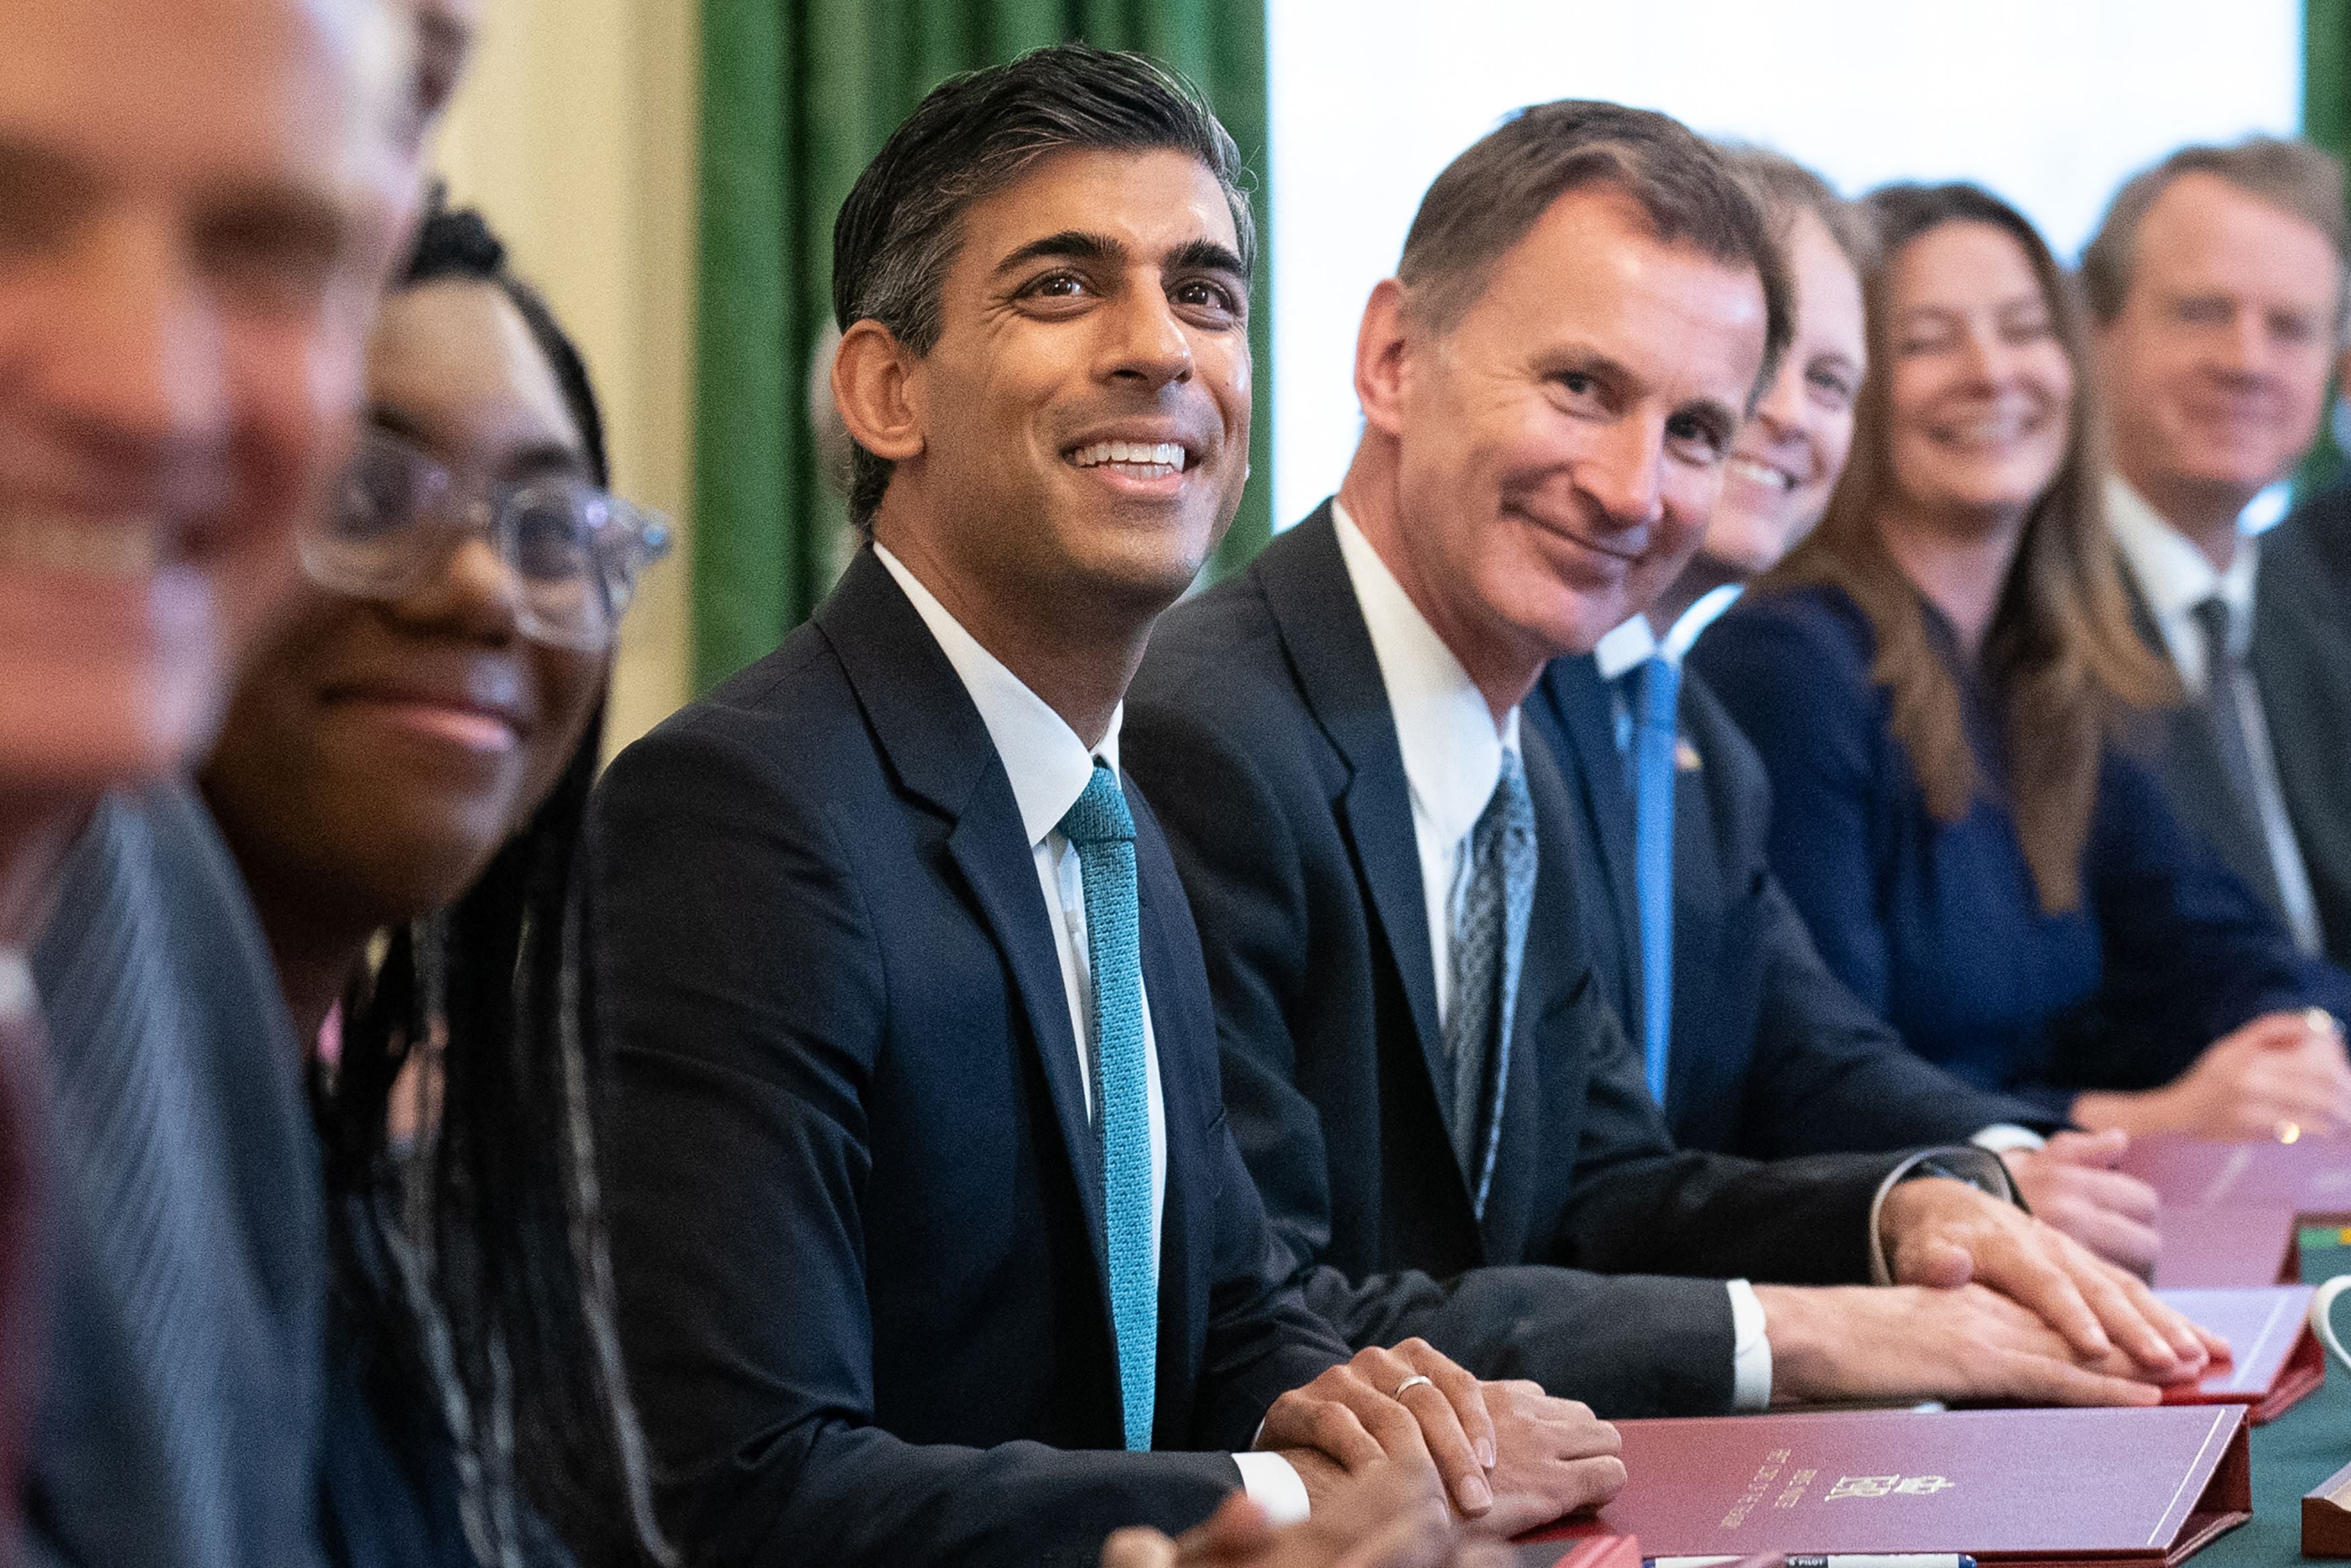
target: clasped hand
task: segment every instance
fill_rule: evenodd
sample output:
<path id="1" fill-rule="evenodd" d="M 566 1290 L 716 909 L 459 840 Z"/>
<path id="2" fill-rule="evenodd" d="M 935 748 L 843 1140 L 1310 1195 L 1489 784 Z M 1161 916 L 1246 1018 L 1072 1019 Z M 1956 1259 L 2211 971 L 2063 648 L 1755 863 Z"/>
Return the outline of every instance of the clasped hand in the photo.
<path id="1" fill-rule="evenodd" d="M 1342 1480 L 1387 1463 L 1404 1477 L 1434 1476 L 1456 1511 L 1483 1532 L 1509 1536 L 1610 1499 L 1625 1480 L 1617 1432 L 1578 1402 L 1552 1397 L 1528 1382 L 1482 1383 L 1423 1341 L 1414 1338 L 1389 1349 L 1370 1348 L 1275 1401 L 1258 1437 L 1258 1449 L 1280 1452 L 1296 1469 L 1315 1507 L 1338 1490 Z"/>

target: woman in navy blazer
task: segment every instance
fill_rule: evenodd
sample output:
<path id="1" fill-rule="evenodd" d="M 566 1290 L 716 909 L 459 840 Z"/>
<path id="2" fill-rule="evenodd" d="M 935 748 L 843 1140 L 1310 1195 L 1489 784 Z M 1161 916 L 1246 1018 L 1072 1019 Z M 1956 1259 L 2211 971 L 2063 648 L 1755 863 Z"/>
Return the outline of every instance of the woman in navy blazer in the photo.
<path id="1" fill-rule="evenodd" d="M 2165 675 L 2132 634 L 2096 504 L 2095 424 L 2078 321 L 2056 263 L 2025 218 L 1977 187 L 1889 186 L 1867 199 L 1886 248 L 1867 281 L 1872 341 L 1852 461 L 1819 529 L 1697 646 L 1691 659 L 1758 746 L 1776 792 L 1770 858 L 1832 968 L 1922 1054 L 1980 1085 L 2026 1096 L 2085 1127 L 2261 1137 L 2351 1125 L 2351 1073 L 2331 1011 L 2351 1008 L 2351 976 L 2301 957 L 2264 909 L 2181 828 L 2130 745 L 2137 716 L 2171 696 Z"/>

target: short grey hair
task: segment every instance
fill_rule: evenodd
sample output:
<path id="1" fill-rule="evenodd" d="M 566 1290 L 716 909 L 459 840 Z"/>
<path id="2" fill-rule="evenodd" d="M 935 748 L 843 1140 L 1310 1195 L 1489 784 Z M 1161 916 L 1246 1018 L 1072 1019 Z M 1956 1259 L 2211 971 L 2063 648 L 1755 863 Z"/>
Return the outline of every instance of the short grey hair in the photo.
<path id="1" fill-rule="evenodd" d="M 1716 148 L 1668 116 L 1606 102 L 1570 99 L 1521 109 L 1454 160 L 1432 182 L 1408 231 L 1398 269 L 1407 311 L 1433 332 L 1447 332 L 1483 294 L 1501 257 L 1527 235 L 1559 198 L 1578 189 L 1606 184 L 1631 199 L 1660 243 L 1689 243 L 1715 261 L 1752 267 L 1761 280 L 1766 306 L 1766 352 L 1750 401 L 1768 388 L 1793 332 L 1793 293 L 1782 249 L 1761 203 Z"/>

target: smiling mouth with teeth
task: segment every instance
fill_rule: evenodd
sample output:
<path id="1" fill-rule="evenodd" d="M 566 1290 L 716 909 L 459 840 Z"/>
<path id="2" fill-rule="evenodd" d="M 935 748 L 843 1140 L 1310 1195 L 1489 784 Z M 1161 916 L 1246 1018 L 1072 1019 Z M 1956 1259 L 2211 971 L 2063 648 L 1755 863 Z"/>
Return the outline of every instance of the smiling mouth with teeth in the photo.
<path id="1" fill-rule="evenodd" d="M 1782 492 L 1792 491 L 1797 483 L 1794 475 L 1775 467 L 1748 458 L 1735 457 L 1730 459 L 1728 467 L 1751 483 Z"/>
<path id="2" fill-rule="evenodd" d="M 174 531 L 151 519 L 0 516 L 0 569 L 115 579 L 149 577 L 185 558 L 185 545 Z"/>
<path id="3" fill-rule="evenodd" d="M 1107 466 L 1126 477 L 1147 480 L 1169 477 L 1184 471 L 1189 464 L 1189 454 L 1182 443 L 1104 441 L 1072 450 L 1065 459 L 1074 467 L 1083 470 Z"/>

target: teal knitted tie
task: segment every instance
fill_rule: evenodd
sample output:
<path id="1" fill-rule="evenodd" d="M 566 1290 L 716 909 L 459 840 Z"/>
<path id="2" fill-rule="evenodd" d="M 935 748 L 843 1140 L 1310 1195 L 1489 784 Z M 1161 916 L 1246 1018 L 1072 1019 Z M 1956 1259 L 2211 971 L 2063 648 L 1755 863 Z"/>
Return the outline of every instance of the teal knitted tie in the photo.
<path id="1" fill-rule="evenodd" d="M 1111 768 L 1098 761 L 1086 788 L 1058 826 L 1081 864 L 1093 1002 L 1093 1085 L 1099 1103 L 1111 1300 L 1122 1390 L 1125 1447 L 1130 1452 L 1150 1449 L 1155 1391 L 1156 1299 L 1152 1239 L 1152 1159 L 1138 928 L 1134 827 L 1125 797 Z"/>

